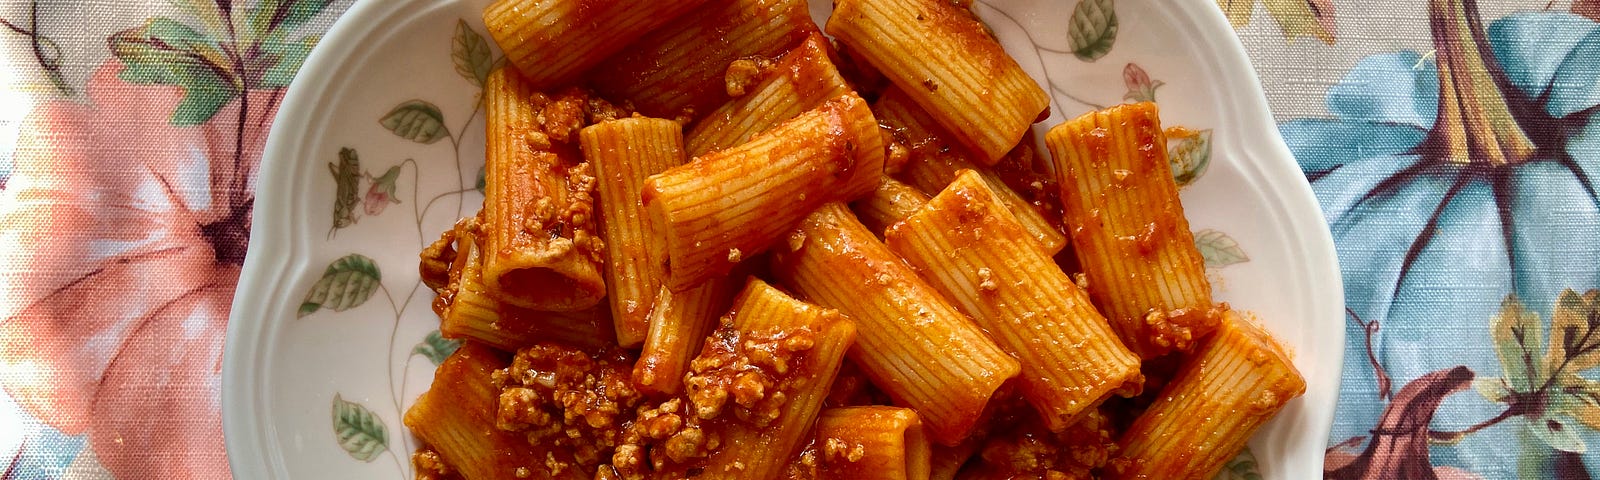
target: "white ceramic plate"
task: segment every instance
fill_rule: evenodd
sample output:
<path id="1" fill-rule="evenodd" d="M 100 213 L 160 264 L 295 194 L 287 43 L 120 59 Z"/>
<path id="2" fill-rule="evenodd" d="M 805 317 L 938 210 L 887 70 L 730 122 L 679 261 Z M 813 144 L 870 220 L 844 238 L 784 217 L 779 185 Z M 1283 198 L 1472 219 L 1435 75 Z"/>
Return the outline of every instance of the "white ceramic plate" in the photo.
<path id="1" fill-rule="evenodd" d="M 490 0 L 368 0 L 348 11 L 311 55 L 282 105 L 266 148 L 258 189 L 251 247 L 233 308 L 223 368 L 223 415 L 233 473 L 240 478 L 410 478 L 407 454 L 417 444 L 400 422 L 401 413 L 429 384 L 435 360 L 451 346 L 435 336 L 438 323 L 417 273 L 418 250 L 461 215 L 476 211 L 482 198 L 474 188 L 483 159 L 483 131 L 475 69 L 499 55 L 481 36 L 480 11 Z M 1172 142 L 1195 172 L 1182 194 L 1190 221 L 1206 251 L 1217 297 L 1252 312 L 1294 352 L 1309 389 L 1251 440 L 1249 453 L 1229 465 L 1243 473 L 1253 470 L 1266 479 L 1320 478 L 1323 453 L 1336 397 L 1343 344 L 1342 291 L 1330 237 L 1308 186 L 1277 134 L 1255 75 L 1230 27 L 1210 0 L 1168 2 L 1093 0 L 979 0 L 977 8 L 1015 58 L 1053 95 L 1052 115 L 1039 132 L 1089 108 L 1153 94 L 1161 102 L 1164 123 L 1204 130 L 1209 142 Z M 1099 36 L 1110 17 L 1093 6 L 1110 6 L 1117 30 L 1109 51 L 1089 62 L 1073 51 Z M 812 1 L 814 13 L 823 19 L 830 1 Z"/>

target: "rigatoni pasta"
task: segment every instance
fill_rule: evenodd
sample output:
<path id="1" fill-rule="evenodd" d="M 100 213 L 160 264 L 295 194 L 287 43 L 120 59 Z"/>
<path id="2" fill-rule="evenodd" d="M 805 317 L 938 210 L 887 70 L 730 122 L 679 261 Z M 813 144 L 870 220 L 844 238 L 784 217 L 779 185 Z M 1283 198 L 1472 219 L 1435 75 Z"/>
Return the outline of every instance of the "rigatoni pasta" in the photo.
<path id="1" fill-rule="evenodd" d="M 752 57 L 774 58 L 818 30 L 809 13 L 807 0 L 710 0 L 683 20 L 656 30 L 632 43 L 589 74 L 590 81 L 596 89 L 614 99 L 631 101 L 646 115 L 670 119 L 709 111 L 729 99 L 724 87 L 724 76 L 729 63 L 737 59 Z"/>
<path id="2" fill-rule="evenodd" d="M 499 390 L 493 378 L 495 371 L 509 365 L 506 354 L 476 343 L 466 342 L 440 365 L 431 388 L 406 411 L 403 421 L 407 427 L 434 450 L 443 461 L 466 479 L 510 480 L 528 477 L 529 467 L 547 458 L 559 462 L 570 462 L 572 454 L 565 449 L 530 444 L 522 435 L 495 429 Z M 545 478 L 578 480 L 590 478 L 574 468 Z"/>
<path id="3" fill-rule="evenodd" d="M 460 222 L 454 230 L 455 255 L 448 272 L 448 283 L 439 287 L 439 296 L 434 303 L 434 309 L 441 319 L 440 332 L 447 338 L 462 338 L 475 340 L 501 349 L 512 350 L 535 341 L 555 341 L 586 347 L 599 347 L 611 343 L 614 337 L 610 332 L 610 317 L 602 306 L 571 312 L 542 312 L 503 303 L 489 291 L 482 278 L 482 250 L 477 221 Z"/>
<path id="4" fill-rule="evenodd" d="M 1214 306 L 1203 260 L 1195 245 L 1168 162 L 1166 144 L 1155 104 L 1149 102 L 1117 106 L 1084 115 L 1050 129 L 1045 141 L 1054 157 L 1068 226 L 1076 255 L 1088 279 L 1090 295 L 1127 346 L 1147 360 L 1175 350 L 1187 351 L 1220 321 L 1220 310 Z"/>
<path id="5" fill-rule="evenodd" d="M 885 154 L 882 136 L 864 100 L 849 92 L 753 138 L 740 146 L 697 157 L 690 163 L 653 176 L 647 181 L 643 195 L 651 220 L 663 233 L 667 261 L 667 285 L 675 290 L 691 287 L 717 275 L 725 274 L 744 258 L 763 252 L 811 209 L 826 202 L 850 200 L 865 195 L 877 186 Z"/>
<path id="6" fill-rule="evenodd" d="M 907 217 L 928 202 L 929 196 L 916 188 L 885 176 L 878 187 L 869 195 L 851 204 L 861 222 L 882 239 L 882 232 L 891 225 Z"/>
<path id="7" fill-rule="evenodd" d="M 899 404 L 917 411 L 933 440 L 952 445 L 969 434 L 996 390 L 1019 372 L 1019 364 L 883 245 L 843 204 L 830 203 L 807 215 L 785 245 L 774 252 L 773 273 L 783 284 L 813 302 L 841 310 L 860 325 L 860 333 L 849 357 Z"/>
<path id="8" fill-rule="evenodd" d="M 820 480 L 831 479 L 1200 478 L 1234 455 L 1255 429 L 1304 389 L 1304 381 L 1266 333 L 1213 302 L 1167 167 L 1162 129 L 1152 105 L 1118 106 L 1056 127 L 1047 138 L 1055 165 L 1040 164 L 1029 127 L 1046 106 L 1042 94 L 978 23 L 966 0 L 841 0 L 829 24 L 850 52 L 820 36 L 803 0 L 698 0 L 634 6 L 611 0 L 502 0 L 484 13 L 515 66 L 538 69 L 530 81 L 510 66 L 491 71 L 485 82 L 487 146 L 485 205 L 423 250 L 418 272 L 435 297 L 441 335 L 466 343 L 438 368 L 432 388 L 406 413 L 405 422 L 424 442 L 413 457 L 418 480 L 527 478 Z M 1057 254 L 1068 240 L 1054 194 L 1060 184 L 1076 255 Z M 1071 280 L 1074 255 L 1089 275 Z M 1101 402 L 1144 390 L 1145 398 Z"/>
<path id="9" fill-rule="evenodd" d="M 825 29 L 880 71 L 933 116 L 956 140 L 976 154 L 976 162 L 991 166 L 1009 151 L 1049 106 L 1049 97 L 1003 49 L 972 13 L 943 0 L 838 0 Z"/>
<path id="10" fill-rule="evenodd" d="M 502 67 L 490 73 L 483 93 L 486 106 L 486 183 L 482 225 L 484 241 L 483 279 L 488 288 L 507 303 L 530 309 L 573 311 L 595 306 L 604 296 L 606 287 L 600 271 L 603 246 L 594 227 L 592 194 L 594 179 L 574 149 L 553 143 L 540 118 L 543 113 L 534 102 L 537 94 L 529 83 L 512 69 Z M 544 97 L 545 105 L 571 103 L 572 99 L 554 100 Z"/>
<path id="11" fill-rule="evenodd" d="M 483 16 L 489 34 L 500 46 L 508 61 L 518 69 L 538 88 L 557 87 L 577 79 L 582 73 L 646 33 L 697 7 L 707 0 L 679 0 L 652 2 L 635 2 L 623 0 L 587 0 L 580 2 L 561 0 L 499 0 L 485 10 Z M 586 42 L 571 42 L 571 38 L 588 38 Z"/>
<path id="12" fill-rule="evenodd" d="M 642 346 L 639 360 L 633 371 L 633 379 L 640 389 L 651 393 L 672 395 L 681 392 L 683 374 L 688 371 L 690 361 L 700 350 L 703 340 L 716 324 L 717 319 L 724 313 L 741 287 L 741 276 L 732 275 L 712 279 L 686 290 L 674 292 L 664 286 L 660 288 L 649 313 L 648 322 L 648 334 Z"/>
<path id="13" fill-rule="evenodd" d="M 648 316 L 654 299 L 662 283 L 661 259 L 655 258 L 658 249 L 651 249 L 648 244 L 659 236 L 654 225 L 647 221 L 641 196 L 644 181 L 650 176 L 683 163 L 685 159 L 681 126 L 671 120 L 636 117 L 612 120 L 587 127 L 580 131 L 580 145 L 597 178 L 597 193 L 601 200 L 599 221 L 607 253 L 605 268 L 609 302 L 618 342 L 622 347 L 634 347 L 643 342 L 649 330 Z"/>
<path id="14" fill-rule="evenodd" d="M 854 323 L 835 310 L 801 302 L 757 279 L 751 279 L 736 302 L 729 324 L 739 335 L 714 338 L 708 345 L 726 347 L 721 352 L 703 353 L 700 358 L 717 365 L 687 378 L 690 399 L 700 408 L 717 402 L 718 391 L 707 386 L 718 384 L 718 375 L 736 375 L 731 392 L 723 391 L 720 395 L 733 395 L 732 404 L 752 409 L 750 424 L 729 421 L 717 434 L 724 445 L 707 458 L 700 479 L 773 479 L 810 439 L 809 431 L 857 333 Z M 779 350 L 774 365 L 786 354 L 794 356 L 785 369 L 774 368 L 769 375 L 763 374 L 764 387 L 758 393 L 744 394 L 738 388 L 752 374 L 736 365 L 738 356 L 717 358 L 716 353 L 727 355 L 763 348 L 762 342 L 772 342 Z"/>
<path id="15" fill-rule="evenodd" d="M 944 190 L 923 207 L 885 232 L 887 246 L 914 266 L 923 277 L 989 333 L 999 345 L 1021 362 L 1021 392 L 1050 429 L 1058 432 L 1076 421 L 1082 412 L 1093 409 L 1114 392 L 1121 391 L 1127 396 L 1137 394 L 1143 381 L 1139 359 L 1123 345 L 1083 291 L 1043 252 L 1031 248 L 1031 239 L 1009 211 L 1000 205 L 976 172 L 965 170 Z"/>
<path id="16" fill-rule="evenodd" d="M 696 156 L 744 143 L 754 135 L 850 91 L 830 57 L 827 40 L 818 32 L 813 32 L 803 43 L 783 55 L 755 85 L 748 87 L 749 91 L 731 100 L 701 118 L 686 135 L 686 146 L 690 155 Z"/>
<path id="17" fill-rule="evenodd" d="M 936 194 L 952 181 L 960 170 L 972 170 L 979 173 L 1000 202 L 1008 208 L 1049 255 L 1058 252 L 1068 243 L 1065 234 L 1059 230 L 1059 219 L 1053 221 L 1006 184 L 995 171 L 974 163 L 965 148 L 947 141 L 941 127 L 900 88 L 890 87 L 885 90 L 873 104 L 873 111 L 880 121 L 908 151 L 908 158 L 901 167 L 897 177 L 930 195 Z M 1019 145 L 1018 149 L 1030 147 Z"/>
<path id="18" fill-rule="evenodd" d="M 1111 461 L 1106 473 L 1107 479 L 1166 479 L 1211 478 L 1240 450 L 1255 431 L 1290 401 L 1304 393 L 1306 384 L 1282 348 L 1264 330 L 1229 310 L 1215 332 L 1206 339 L 1149 408 L 1122 436 L 1120 455 Z"/>
<path id="19" fill-rule="evenodd" d="M 828 409 L 822 412 L 817 421 L 815 440 L 818 446 L 821 478 L 845 480 L 928 480 L 930 473 L 931 444 L 927 439 L 916 413 L 910 409 L 881 406 L 863 406 Z"/>

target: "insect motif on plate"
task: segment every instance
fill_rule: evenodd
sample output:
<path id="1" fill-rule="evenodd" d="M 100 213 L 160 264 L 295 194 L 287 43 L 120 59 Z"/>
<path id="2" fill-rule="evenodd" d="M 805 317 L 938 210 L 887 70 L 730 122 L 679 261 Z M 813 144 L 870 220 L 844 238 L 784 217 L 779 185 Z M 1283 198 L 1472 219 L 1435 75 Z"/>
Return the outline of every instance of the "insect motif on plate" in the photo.
<path id="1" fill-rule="evenodd" d="M 328 235 L 330 239 L 338 229 L 347 227 L 356 223 L 356 209 L 359 203 L 358 192 L 358 187 L 361 176 L 360 163 L 358 155 L 354 149 L 346 147 L 340 150 L 338 163 L 329 162 L 328 167 L 335 180 L 337 187 L 333 213 L 333 223 Z"/>

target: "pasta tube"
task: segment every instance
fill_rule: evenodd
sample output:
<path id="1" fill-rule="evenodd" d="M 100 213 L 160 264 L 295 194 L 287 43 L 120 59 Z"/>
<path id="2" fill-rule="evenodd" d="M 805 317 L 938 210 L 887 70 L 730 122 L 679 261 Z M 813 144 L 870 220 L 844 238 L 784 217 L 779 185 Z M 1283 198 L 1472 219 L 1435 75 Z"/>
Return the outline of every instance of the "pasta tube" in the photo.
<path id="1" fill-rule="evenodd" d="M 882 406 L 862 406 L 830 409 L 822 412 L 816 426 L 816 441 L 818 446 L 822 478 L 846 480 L 927 480 L 930 473 L 930 446 L 916 413 L 910 409 Z"/>
<path id="2" fill-rule="evenodd" d="M 881 233 L 890 226 L 907 217 L 928 202 L 929 196 L 916 188 L 888 177 L 883 177 L 877 189 L 871 194 L 853 203 L 852 207 L 861 222 L 870 230 L 882 238 Z"/>
<path id="3" fill-rule="evenodd" d="M 1174 350 L 1189 351 L 1195 342 L 1211 331 L 1220 319 L 1220 309 L 1214 307 L 1202 257 L 1195 246 L 1168 163 L 1166 144 L 1155 103 L 1121 105 L 1090 113 L 1052 128 L 1045 140 L 1053 156 L 1074 251 L 1088 279 L 1090 296 L 1128 347 L 1146 360 Z"/>
<path id="4" fill-rule="evenodd" d="M 945 0 L 838 0 L 824 29 L 881 72 L 924 109 L 956 140 L 976 154 L 975 161 L 983 165 L 993 165 L 1016 143 L 1049 106 L 1049 97 L 1015 62 L 972 13 Z"/>
<path id="5" fill-rule="evenodd" d="M 698 121 L 685 137 L 689 155 L 696 156 L 741 144 L 755 135 L 851 90 L 830 59 L 831 48 L 820 32 L 813 32 L 805 41 L 781 57 L 768 74 L 747 93 L 724 104 Z"/>
<path id="6" fill-rule="evenodd" d="M 737 59 L 751 57 L 775 58 L 818 30 L 810 16 L 807 0 L 712 0 L 703 4 L 698 11 L 637 40 L 590 73 L 589 77 L 596 89 L 611 98 L 631 101 L 644 115 L 674 119 L 695 112 L 706 112 L 729 100 L 724 85 L 724 76 L 730 63 Z"/>
<path id="7" fill-rule="evenodd" d="M 1203 479 L 1212 477 L 1243 448 L 1255 431 L 1294 398 L 1304 394 L 1306 383 L 1283 350 L 1268 333 L 1229 310 L 1217 330 L 1207 338 L 1150 407 L 1122 434 L 1120 455 L 1109 463 L 1105 473 L 1107 479 Z"/>
<path id="8" fill-rule="evenodd" d="M 707 0 L 678 0 L 654 2 L 638 2 L 619 0 L 586 0 L 582 2 L 563 0 L 499 0 L 484 10 L 483 18 L 489 34 L 500 46 L 508 61 L 524 74 L 535 87 L 544 89 L 561 86 L 578 78 L 582 73 L 638 38 L 702 4 Z"/>
<path id="9" fill-rule="evenodd" d="M 711 279 L 700 285 L 681 292 L 674 292 L 661 286 L 649 315 L 649 329 L 632 376 L 639 389 L 653 393 L 671 395 L 681 392 L 683 375 L 688 370 L 691 359 L 697 355 L 705 338 L 715 325 L 717 320 L 728 308 L 739 288 L 740 276 L 725 276 Z"/>
<path id="10" fill-rule="evenodd" d="M 554 341 L 582 347 L 598 348 L 611 343 L 610 319 L 605 308 L 593 308 L 575 312 L 540 312 L 502 303 L 488 291 L 482 280 L 482 249 L 474 227 L 466 226 L 456 228 L 457 254 L 451 267 L 448 285 L 435 300 L 434 307 L 441 318 L 441 334 L 449 338 L 469 338 L 509 351 L 540 341 Z"/>
<path id="11" fill-rule="evenodd" d="M 653 255 L 659 253 L 647 245 L 657 236 L 655 226 L 647 222 L 641 197 L 642 185 L 647 177 L 683 163 L 684 155 L 680 125 L 670 120 L 635 117 L 608 121 L 584 128 L 579 135 L 582 151 L 599 179 L 597 190 L 601 201 L 599 221 L 606 249 L 605 271 L 609 302 L 618 342 L 623 347 L 635 347 L 644 341 L 649 327 L 648 316 L 661 284 L 660 260 Z"/>
<path id="12" fill-rule="evenodd" d="M 843 204 L 829 203 L 806 217 L 784 247 L 774 250 L 773 273 L 786 286 L 813 302 L 841 310 L 862 327 L 850 358 L 899 405 L 915 409 L 934 440 L 950 446 L 970 434 L 987 404 L 1002 383 L 1018 374 L 1020 365 L 883 245 Z"/>
<path id="13" fill-rule="evenodd" d="M 813 347 L 789 379 L 778 386 L 776 392 L 787 392 L 789 400 L 773 407 L 783 410 L 766 430 L 736 429 L 724 433 L 725 448 L 709 457 L 706 471 L 742 471 L 749 476 L 739 475 L 733 478 L 774 478 L 803 446 L 827 395 L 827 389 L 833 382 L 856 335 L 856 325 L 837 311 L 800 302 L 758 279 L 751 279 L 735 305 L 732 326 L 746 332 L 790 332 L 791 338 L 814 331 Z"/>
<path id="14" fill-rule="evenodd" d="M 890 129 L 897 141 L 908 148 L 908 158 L 896 176 L 927 194 L 934 195 L 947 186 L 960 170 L 973 170 L 979 173 L 1000 202 L 1010 210 L 1033 238 L 1051 255 L 1060 251 L 1068 240 L 1059 227 L 1059 219 L 1052 220 L 1008 185 L 994 170 L 977 165 L 960 146 L 949 144 L 940 128 L 930 116 L 899 88 L 887 88 L 873 105 L 873 111 L 883 125 Z"/>
<path id="15" fill-rule="evenodd" d="M 491 73 L 484 89 L 487 125 L 486 184 L 482 226 L 484 239 L 483 279 L 488 288 L 506 303 L 532 309 L 574 311 L 596 306 L 605 294 L 605 285 L 600 272 L 603 246 L 594 228 L 592 191 L 595 181 L 575 152 L 552 144 L 544 133 L 531 85 L 512 69 L 500 68 Z"/>
<path id="16" fill-rule="evenodd" d="M 698 157 L 692 162 L 653 176 L 647 181 L 643 195 L 652 222 L 665 236 L 667 286 L 680 291 L 727 272 L 742 259 L 760 253 L 785 234 L 804 215 L 824 202 L 849 200 L 871 193 L 882 174 L 885 144 L 865 101 L 849 92 L 753 138 L 743 145 Z"/>
<path id="17" fill-rule="evenodd" d="M 966 169 L 944 190 L 921 209 L 885 232 L 887 246 L 906 260 L 941 293 L 968 314 L 1002 347 L 1021 362 L 1021 392 L 1052 431 L 1060 431 L 1077 420 L 1081 412 L 1091 411 L 1116 390 L 1136 395 L 1143 380 L 1139 358 L 1124 347 L 1082 290 L 1044 253 L 1030 247 L 1032 241 L 1010 212 L 1000 205 L 977 173 Z"/>
<path id="18" fill-rule="evenodd" d="M 706 435 L 721 439 L 721 448 L 709 453 L 698 479 L 742 479 L 775 480 L 808 442 L 824 399 L 856 335 L 856 326 L 837 311 L 801 302 L 752 277 L 738 298 L 726 326 L 707 342 L 705 350 L 696 358 L 694 370 L 687 376 L 688 396 L 698 418 L 733 417 L 715 424 Z"/>
<path id="19" fill-rule="evenodd" d="M 549 472 L 542 466 L 547 458 L 554 462 L 572 462 L 572 453 L 563 448 L 531 444 L 523 434 L 496 429 L 496 418 L 500 393 L 492 378 L 494 372 L 509 365 L 509 358 L 489 347 L 470 341 L 465 343 L 439 366 L 432 385 L 404 415 L 403 422 L 415 434 L 434 449 L 444 461 L 466 479 L 512 480 L 527 477 L 527 472 Z M 562 472 L 549 474 L 545 478 L 580 480 L 589 478 L 577 469 L 567 469 Z"/>

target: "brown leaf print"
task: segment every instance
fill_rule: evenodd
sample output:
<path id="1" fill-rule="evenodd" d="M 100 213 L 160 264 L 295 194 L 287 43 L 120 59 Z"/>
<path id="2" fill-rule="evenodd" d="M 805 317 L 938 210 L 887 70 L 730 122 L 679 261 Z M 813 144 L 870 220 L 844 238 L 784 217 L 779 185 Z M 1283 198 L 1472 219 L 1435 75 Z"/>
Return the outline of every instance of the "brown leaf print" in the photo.
<path id="1" fill-rule="evenodd" d="M 1570 11 L 1575 14 L 1580 15 L 1593 20 L 1600 21 L 1600 0 L 1574 0 L 1571 7 Z"/>
<path id="2" fill-rule="evenodd" d="M 1430 433 L 1429 426 L 1438 407 L 1445 398 L 1470 386 L 1474 373 L 1463 365 L 1423 375 L 1409 383 L 1399 391 L 1383 414 L 1366 443 L 1366 449 L 1356 456 L 1351 452 L 1361 441 L 1360 436 L 1336 445 L 1327 452 L 1325 478 L 1339 480 L 1376 480 L 1401 478 L 1419 480 L 1450 479 L 1477 479 L 1476 475 L 1457 469 L 1444 467 L 1436 468 L 1430 462 L 1429 441 Z"/>

